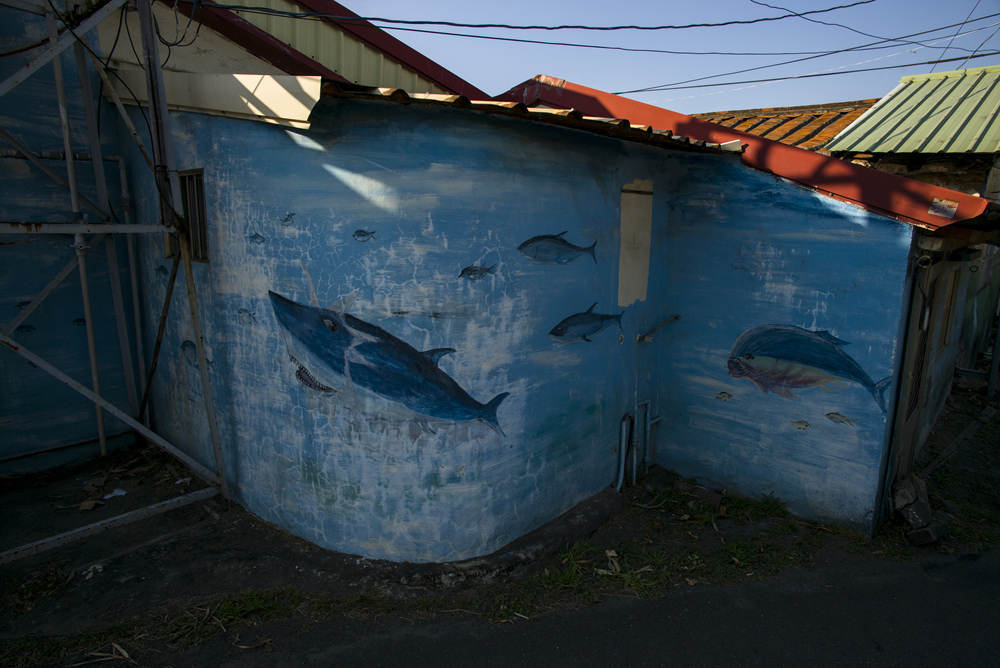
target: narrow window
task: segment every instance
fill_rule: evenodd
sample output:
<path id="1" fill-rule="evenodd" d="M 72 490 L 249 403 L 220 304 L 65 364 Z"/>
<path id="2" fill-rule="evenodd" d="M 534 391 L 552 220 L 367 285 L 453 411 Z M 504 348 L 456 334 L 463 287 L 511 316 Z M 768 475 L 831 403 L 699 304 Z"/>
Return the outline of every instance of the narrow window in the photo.
<path id="1" fill-rule="evenodd" d="M 187 225 L 188 235 L 191 242 L 191 261 L 209 263 L 209 256 L 203 170 L 193 170 L 179 171 L 178 176 L 183 212 Z M 176 235 L 166 234 L 164 248 L 166 257 L 174 257 L 178 251 Z"/>

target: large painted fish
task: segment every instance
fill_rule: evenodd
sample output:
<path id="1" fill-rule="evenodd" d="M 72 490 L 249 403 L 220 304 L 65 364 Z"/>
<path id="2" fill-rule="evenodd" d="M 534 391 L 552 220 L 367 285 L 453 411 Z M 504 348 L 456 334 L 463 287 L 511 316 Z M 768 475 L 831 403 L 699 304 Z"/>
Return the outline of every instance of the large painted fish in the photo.
<path id="1" fill-rule="evenodd" d="M 592 337 L 615 322 L 621 327 L 622 312 L 616 315 L 594 313 L 593 310 L 598 303 L 594 303 L 585 312 L 572 315 L 564 319 L 551 330 L 548 335 L 553 340 L 567 344 L 583 342 L 590 342 Z"/>
<path id="2" fill-rule="evenodd" d="M 454 380 L 437 366 L 441 357 L 455 350 L 449 347 L 421 352 L 383 329 L 348 314 L 295 302 L 269 290 L 272 307 L 279 323 L 290 355 L 308 380 L 328 391 L 347 382 L 405 407 L 414 413 L 451 421 L 481 420 L 503 435 L 497 417 L 497 408 L 509 393 L 501 393 L 485 404 L 477 402 Z"/>
<path id="3" fill-rule="evenodd" d="M 872 395 L 882 411 L 886 412 L 884 393 L 891 381 L 891 377 L 875 382 L 841 347 L 848 344 L 826 331 L 812 331 L 789 325 L 762 325 L 744 331 L 735 341 L 727 364 L 730 376 L 736 378 L 749 378 L 765 395 L 769 392 L 785 397 L 793 397 L 793 390 L 825 385 L 838 380 L 859 383 Z"/>
<path id="4" fill-rule="evenodd" d="M 597 241 L 589 247 L 579 247 L 561 238 L 568 232 L 565 231 L 556 235 L 542 235 L 531 238 L 518 246 L 518 251 L 526 257 L 537 263 L 546 264 L 563 264 L 571 261 L 583 254 L 590 254 L 596 264 L 596 257 L 595 252 Z"/>

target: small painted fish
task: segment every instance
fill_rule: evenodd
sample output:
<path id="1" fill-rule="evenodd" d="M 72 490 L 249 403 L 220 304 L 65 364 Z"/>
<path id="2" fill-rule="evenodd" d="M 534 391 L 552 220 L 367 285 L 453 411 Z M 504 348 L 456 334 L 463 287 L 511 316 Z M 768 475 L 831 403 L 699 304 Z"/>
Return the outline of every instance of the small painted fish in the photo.
<path id="1" fill-rule="evenodd" d="M 21 325 L 16 328 L 16 332 L 23 333 L 32 333 L 36 331 L 35 327 L 31 325 Z"/>
<path id="2" fill-rule="evenodd" d="M 296 214 L 295 212 L 288 212 L 284 218 L 279 221 L 282 226 L 287 226 L 291 223 L 294 218 Z"/>
<path id="3" fill-rule="evenodd" d="M 353 233 L 352 237 L 357 241 L 362 242 L 366 242 L 370 240 L 375 238 L 375 231 L 369 231 L 362 229 L 358 229 Z"/>
<path id="4" fill-rule="evenodd" d="M 250 242 L 259 245 L 264 243 L 265 237 L 258 233 L 251 234 L 247 237 Z"/>
<path id="5" fill-rule="evenodd" d="M 485 276 L 494 272 L 495 265 L 488 267 L 476 265 L 470 265 L 462 270 L 459 277 L 467 279 L 474 282 L 483 279 Z"/>
<path id="6" fill-rule="evenodd" d="M 238 311 L 238 316 L 240 321 L 244 324 L 250 325 L 259 324 L 255 317 L 257 313 L 246 308 L 240 308 Z"/>
<path id="7" fill-rule="evenodd" d="M 16 308 L 19 312 L 20 311 L 26 308 L 31 302 L 29 301 L 22 301 L 16 304 Z"/>
<path id="8" fill-rule="evenodd" d="M 790 424 L 794 426 L 800 430 L 804 430 L 809 429 L 811 425 L 807 422 L 803 420 L 790 420 Z"/>
<path id="9" fill-rule="evenodd" d="M 825 416 L 832 421 L 837 424 L 847 424 L 853 426 L 857 419 L 848 417 L 836 412 L 826 413 Z"/>
<path id="10" fill-rule="evenodd" d="M 544 264 L 562 264 L 567 263 L 584 254 L 590 254 L 596 264 L 596 256 L 595 252 L 597 241 L 589 247 L 579 247 L 561 238 L 568 232 L 565 231 L 556 235 L 542 235 L 534 237 L 522 243 L 517 249 L 520 253 L 534 262 Z"/>
<path id="11" fill-rule="evenodd" d="M 723 391 L 716 394 L 715 397 L 718 400 L 725 401 L 729 401 L 734 397 L 730 393 Z"/>
<path id="12" fill-rule="evenodd" d="M 80 317 L 73 320 L 71 324 L 81 327 L 85 327 L 87 323 L 86 322 L 85 318 L 81 317 Z"/>
<path id="13" fill-rule="evenodd" d="M 168 279 L 170 272 L 168 268 L 162 265 L 156 265 L 155 272 L 158 278 L 162 280 Z"/>
<path id="14" fill-rule="evenodd" d="M 598 304 L 595 302 L 587 311 L 569 316 L 556 325 L 548 334 L 549 338 L 561 343 L 568 344 L 583 342 L 591 342 L 591 338 L 607 327 L 616 322 L 621 329 L 622 312 L 616 315 L 594 313 L 593 309 Z"/>

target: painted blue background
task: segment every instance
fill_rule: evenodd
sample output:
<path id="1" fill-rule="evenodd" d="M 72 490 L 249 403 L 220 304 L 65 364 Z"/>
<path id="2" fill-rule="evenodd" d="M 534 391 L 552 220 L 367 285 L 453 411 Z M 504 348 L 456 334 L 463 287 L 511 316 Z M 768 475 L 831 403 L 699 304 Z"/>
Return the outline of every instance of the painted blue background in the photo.
<path id="1" fill-rule="evenodd" d="M 457 110 L 356 101 L 323 100 L 309 132 L 181 112 L 173 115 L 181 169 L 204 167 L 212 263 L 196 267 L 228 470 L 240 500 L 264 518 L 327 547 L 369 556 L 418 561 L 455 560 L 491 552 L 609 485 L 615 478 L 619 421 L 647 397 L 660 421 L 653 434 L 657 462 L 684 474 L 749 494 L 774 492 L 798 512 L 866 525 L 878 485 L 886 419 L 865 389 L 849 384 L 834 394 L 811 388 L 794 400 L 762 394 L 747 381 L 730 378 L 725 367 L 731 345 L 742 330 L 761 324 L 782 323 L 828 330 L 851 343 L 847 350 L 876 381 L 892 372 L 910 235 L 909 228 L 741 167 L 734 157 L 670 152 L 527 122 Z M 439 365 L 480 403 L 510 391 L 498 414 L 505 437 L 479 422 L 419 424 L 353 396 L 317 394 L 298 384 L 266 291 L 309 304 L 308 270 L 323 307 L 354 293 L 350 314 L 379 326 L 419 350 L 452 346 Z M 620 189 L 638 178 L 653 181 L 653 231 L 649 297 L 624 309 L 622 337 L 613 325 L 587 343 L 564 345 L 547 338 L 552 326 L 597 302 L 596 312 L 617 314 Z M 196 366 L 180 345 L 193 336 L 185 320 L 173 320 L 168 331 L 154 407 L 157 426 L 171 439 L 193 445 L 201 462 L 211 462 Z M 586 254 L 565 265 L 537 265 L 517 252 L 517 246 L 533 236 L 566 231 L 566 239 L 584 248 L 597 240 L 596 263 Z M 162 300 L 165 261 L 158 240 L 149 239 L 144 249 L 147 303 Z M 151 222 L 155 204 L 148 182 L 138 185 L 143 222 Z M 674 313 L 683 317 L 639 345 L 636 336 Z M 480 282 L 459 277 L 472 264 L 497 267 Z M 822 415 L 835 410 L 858 421 L 837 426 Z M 374 231 L 374 238 L 359 243 L 356 230 Z M 807 431 L 789 424 L 801 418 L 811 423 Z M 714 398 L 722 390 L 734 395 L 730 402 Z"/>

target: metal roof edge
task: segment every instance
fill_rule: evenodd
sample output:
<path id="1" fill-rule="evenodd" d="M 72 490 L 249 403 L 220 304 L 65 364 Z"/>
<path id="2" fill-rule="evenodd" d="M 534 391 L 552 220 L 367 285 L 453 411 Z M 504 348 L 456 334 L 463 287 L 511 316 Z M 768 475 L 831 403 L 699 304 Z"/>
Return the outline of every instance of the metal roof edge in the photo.
<path id="1" fill-rule="evenodd" d="M 453 93 L 486 100 L 489 96 L 475 86 L 371 23 L 362 19 L 355 13 L 334 0 L 290 0 L 296 4 L 312 12 L 332 14 L 358 19 L 343 23 L 323 16 L 322 20 L 333 25 L 407 68 L 437 85 Z"/>
<path id="2" fill-rule="evenodd" d="M 746 146 L 740 159 L 749 166 L 785 178 L 840 200 L 854 203 L 872 211 L 930 230 L 937 230 L 961 221 L 976 219 L 983 214 L 990 202 L 983 198 L 881 172 L 795 147 L 658 107 L 544 75 L 539 75 L 494 98 L 521 102 L 529 106 L 536 104 L 576 109 L 586 114 L 627 118 L 634 122 L 719 144 L 737 140 Z"/>
<path id="3" fill-rule="evenodd" d="M 314 75 L 336 80 L 347 81 L 341 75 L 329 69 L 317 61 L 279 40 L 227 9 L 216 7 L 210 0 L 196 3 L 178 2 L 176 6 L 181 13 L 228 39 L 249 52 L 290 75 Z M 164 4 L 173 6 L 170 0 L 158 0 Z"/>
<path id="4" fill-rule="evenodd" d="M 464 96 L 429 94 L 409 94 L 401 89 L 365 87 L 333 81 L 323 83 L 322 96 L 395 102 L 403 104 L 421 104 L 429 106 L 444 106 L 533 121 L 620 139 L 685 151 L 707 152 L 716 154 L 739 152 L 742 146 L 736 142 L 716 143 L 690 137 L 678 136 L 671 132 L 659 130 L 643 124 L 637 124 L 626 118 L 593 115 L 569 108 L 532 108 L 515 100 L 471 100 Z"/>

